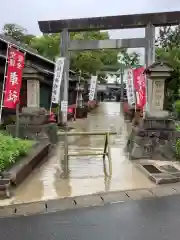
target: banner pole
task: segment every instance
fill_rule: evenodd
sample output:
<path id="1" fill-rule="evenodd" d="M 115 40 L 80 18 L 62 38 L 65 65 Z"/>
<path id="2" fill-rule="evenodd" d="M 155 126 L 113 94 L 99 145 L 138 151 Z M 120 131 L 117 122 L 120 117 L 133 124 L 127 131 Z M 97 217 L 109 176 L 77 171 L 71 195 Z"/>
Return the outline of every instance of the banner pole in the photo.
<path id="1" fill-rule="evenodd" d="M 2 114 L 3 108 L 4 94 L 6 79 L 7 70 L 8 62 L 8 53 L 10 45 L 8 43 L 6 53 L 6 60 L 4 72 L 4 76 L 2 88 L 1 98 L 0 109 L 0 126 L 2 123 Z"/>
<path id="2" fill-rule="evenodd" d="M 20 99 L 21 89 L 20 87 L 19 100 L 16 105 L 16 128 L 15 137 L 18 138 L 20 134 L 20 117 L 19 119 L 20 115 Z M 24 65 L 25 67 L 25 62 L 26 52 L 22 52 L 24 53 Z M 23 81 L 23 77 L 22 75 L 21 83 L 21 87 L 22 87 Z M 21 52 L 21 51 L 18 47 L 17 50 Z"/>
<path id="3" fill-rule="evenodd" d="M 19 130 L 20 126 L 19 117 L 19 112 L 20 104 L 19 101 L 16 105 L 16 128 L 15 137 L 18 138 L 19 136 Z"/>
<path id="4" fill-rule="evenodd" d="M 51 99 L 49 111 L 49 114 L 51 114 L 52 108 L 52 90 L 51 93 Z M 53 78 L 52 89 L 53 91 L 54 78 L 56 66 L 55 64 L 54 69 L 54 73 Z M 60 94 L 59 95 L 60 97 Z"/>
<path id="5" fill-rule="evenodd" d="M 81 79 L 81 70 L 79 71 L 80 75 L 79 76 L 78 87 L 76 95 L 76 101 L 74 115 L 74 122 L 76 120 L 77 110 L 77 105 L 79 94 L 79 90 Z"/>
<path id="6" fill-rule="evenodd" d="M 52 107 L 52 100 L 51 100 L 49 112 L 51 115 Z"/>

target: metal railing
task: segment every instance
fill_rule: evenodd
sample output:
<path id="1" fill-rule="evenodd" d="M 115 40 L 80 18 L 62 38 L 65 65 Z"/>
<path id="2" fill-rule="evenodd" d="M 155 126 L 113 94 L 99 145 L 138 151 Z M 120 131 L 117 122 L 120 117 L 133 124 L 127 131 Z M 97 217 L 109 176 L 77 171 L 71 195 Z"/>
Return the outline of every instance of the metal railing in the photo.
<path id="1" fill-rule="evenodd" d="M 61 132 L 57 135 L 62 136 L 64 136 L 64 161 L 63 159 L 64 171 L 65 177 L 67 177 L 69 173 L 69 157 L 74 157 L 81 156 L 79 157 L 86 156 L 102 156 L 103 164 L 103 169 L 105 176 L 111 176 L 112 174 L 112 166 L 111 151 L 109 141 L 109 136 L 111 135 L 115 135 L 118 133 L 116 132 L 111 131 L 97 132 L 69 132 L 65 131 L 67 132 Z M 105 136 L 104 148 L 103 151 L 95 152 L 90 151 L 82 152 L 69 153 L 68 138 L 70 136 Z M 106 157 L 108 158 L 109 172 L 110 173 L 107 172 L 106 161 Z"/>

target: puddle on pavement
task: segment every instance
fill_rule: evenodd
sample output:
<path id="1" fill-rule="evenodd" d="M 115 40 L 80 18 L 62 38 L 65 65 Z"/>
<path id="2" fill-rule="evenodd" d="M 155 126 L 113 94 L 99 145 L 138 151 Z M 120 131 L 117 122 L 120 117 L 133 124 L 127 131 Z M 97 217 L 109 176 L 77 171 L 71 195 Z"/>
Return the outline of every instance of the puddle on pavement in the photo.
<path id="1" fill-rule="evenodd" d="M 53 151 L 48 161 L 42 166 L 34 171 L 26 180 L 23 184 L 16 189 L 13 199 L 9 200 L 15 202 L 24 202 L 35 201 L 45 199 L 50 199 L 88 194 L 105 191 L 130 189 L 141 188 L 147 188 L 155 185 L 129 161 L 124 151 L 127 137 L 128 127 L 120 113 L 120 103 L 106 102 L 108 103 L 102 103 L 97 109 L 90 113 L 87 119 L 79 119 L 76 123 L 72 123 L 75 127 L 77 131 L 86 131 L 115 130 L 119 133 L 111 138 L 112 175 L 112 177 L 105 177 L 104 174 L 102 157 L 71 157 L 69 163 L 70 172 L 68 179 L 62 179 L 62 173 L 61 162 L 63 154 L 63 147 L 61 142 Z M 76 137 L 69 137 L 71 138 L 69 150 L 71 152 L 86 150 L 98 151 L 104 148 L 104 140 L 103 136 L 91 136 L 93 137 L 85 136 L 80 138 Z"/>

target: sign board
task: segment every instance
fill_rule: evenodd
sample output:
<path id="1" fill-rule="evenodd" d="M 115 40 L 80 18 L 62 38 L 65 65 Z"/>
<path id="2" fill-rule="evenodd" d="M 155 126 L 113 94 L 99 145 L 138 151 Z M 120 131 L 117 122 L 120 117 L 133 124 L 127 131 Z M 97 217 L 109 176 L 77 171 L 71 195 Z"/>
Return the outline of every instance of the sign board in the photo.
<path id="1" fill-rule="evenodd" d="M 101 91 L 105 92 L 107 89 L 107 85 L 103 84 L 98 84 L 97 86 L 97 90 L 100 91 Z"/>
<path id="2" fill-rule="evenodd" d="M 60 95 L 60 88 L 62 80 L 64 66 L 65 58 L 63 58 L 61 57 L 57 59 L 55 65 L 55 69 L 53 83 L 52 91 L 52 95 L 51 99 L 52 103 L 58 104 L 59 103 Z"/>
<path id="3" fill-rule="evenodd" d="M 152 108 L 155 110 L 163 110 L 164 100 L 164 81 L 160 80 L 154 80 L 153 83 L 153 89 L 152 104 Z"/>
<path id="4" fill-rule="evenodd" d="M 27 80 L 27 106 L 30 107 L 39 107 L 40 90 L 39 81 L 35 80 L 34 80 Z"/>
<path id="5" fill-rule="evenodd" d="M 91 79 L 90 89 L 89 94 L 89 101 L 93 101 L 94 99 L 95 94 L 96 90 L 97 80 L 97 76 L 92 76 Z"/>
<path id="6" fill-rule="evenodd" d="M 135 97 L 134 90 L 133 75 L 133 70 L 131 69 L 128 70 L 126 85 L 126 88 L 127 94 L 128 103 L 131 107 L 134 103 L 135 105 Z"/>
<path id="7" fill-rule="evenodd" d="M 66 101 L 61 101 L 61 111 L 66 113 L 68 109 L 68 102 Z"/>

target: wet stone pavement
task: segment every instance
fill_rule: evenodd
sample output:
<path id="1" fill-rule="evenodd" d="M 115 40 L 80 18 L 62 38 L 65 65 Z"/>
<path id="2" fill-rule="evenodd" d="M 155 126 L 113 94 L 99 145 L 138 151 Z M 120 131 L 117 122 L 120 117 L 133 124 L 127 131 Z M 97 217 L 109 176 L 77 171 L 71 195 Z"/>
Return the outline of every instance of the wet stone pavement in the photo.
<path id="1" fill-rule="evenodd" d="M 26 202 L 60 198 L 72 196 L 91 194 L 93 193 L 120 190 L 143 188 L 150 188 L 154 186 L 152 182 L 129 161 L 124 149 L 127 140 L 128 124 L 124 122 L 123 116 L 120 112 L 120 103 L 108 102 L 106 103 L 101 103 L 99 107 L 91 113 L 89 114 L 88 119 L 80 119 L 70 124 L 75 128 L 75 131 L 103 131 L 114 130 L 118 132 L 118 134 L 110 137 L 110 141 L 112 162 L 112 176 L 108 178 L 104 176 L 102 156 L 77 157 L 70 157 L 69 164 L 70 173 L 68 179 L 64 179 L 62 176 L 62 170 L 61 163 L 63 156 L 63 144 L 61 141 L 53 151 L 49 157 L 49 159 L 45 164 L 38 168 L 28 177 L 24 183 L 15 190 L 14 195 L 12 199 L 4 200 L 0 201 L 0 205 L 4 205 L 12 203 Z M 102 151 L 104 146 L 104 136 L 92 136 L 74 137 L 69 137 L 69 152 L 90 151 Z"/>

